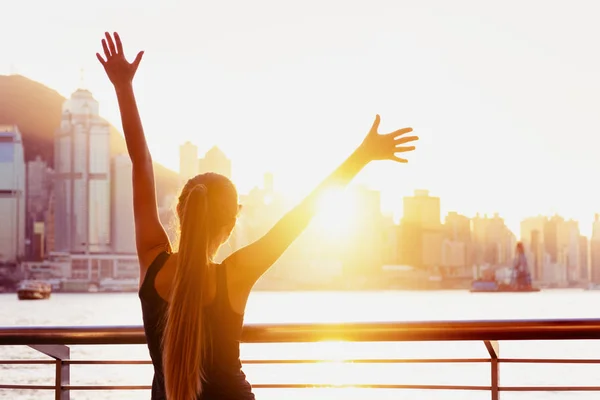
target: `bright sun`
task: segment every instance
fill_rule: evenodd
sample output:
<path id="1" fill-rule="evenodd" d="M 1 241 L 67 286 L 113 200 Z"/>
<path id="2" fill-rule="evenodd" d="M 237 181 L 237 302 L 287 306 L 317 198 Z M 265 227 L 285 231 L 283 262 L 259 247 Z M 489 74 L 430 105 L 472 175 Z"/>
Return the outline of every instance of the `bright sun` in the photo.
<path id="1" fill-rule="evenodd" d="M 353 193 L 345 191 L 341 189 L 329 189 L 320 200 L 318 208 L 318 213 L 315 221 L 322 232 L 337 238 L 345 236 L 349 232 L 356 220 L 358 209 L 356 199 Z"/>

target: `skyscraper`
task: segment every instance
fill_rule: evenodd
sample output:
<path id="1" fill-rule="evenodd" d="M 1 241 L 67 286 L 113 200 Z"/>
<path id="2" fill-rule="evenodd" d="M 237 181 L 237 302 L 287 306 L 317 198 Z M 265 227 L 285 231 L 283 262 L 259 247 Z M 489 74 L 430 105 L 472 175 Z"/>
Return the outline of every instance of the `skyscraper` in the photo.
<path id="1" fill-rule="evenodd" d="M 25 254 L 25 214 L 26 210 L 25 195 L 25 168 L 24 153 L 21 134 L 16 126 L 0 126 L 0 248 L 0 264 L 15 265 Z"/>
<path id="2" fill-rule="evenodd" d="M 226 156 L 218 147 L 214 146 L 205 154 L 205 157 L 199 160 L 199 173 L 213 172 L 218 173 L 225 176 L 231 180 L 231 162 Z"/>
<path id="3" fill-rule="evenodd" d="M 515 235 L 507 228 L 504 219 L 500 217 L 496 212 L 491 218 L 486 215 L 482 217 L 478 214 L 472 219 L 473 233 L 473 239 L 475 250 L 475 265 L 481 265 L 488 264 L 493 266 L 508 265 L 512 265 L 516 240 Z"/>
<path id="4" fill-rule="evenodd" d="M 127 154 L 118 155 L 113 158 L 112 189 L 112 242 L 113 252 L 119 254 L 136 254 L 135 229 L 133 206 L 132 165 L 130 158 Z"/>
<path id="5" fill-rule="evenodd" d="M 425 190 L 416 190 L 413 197 L 405 197 L 403 200 L 403 217 L 400 223 L 399 230 L 399 242 L 398 251 L 399 263 L 421 268 L 439 266 L 442 260 L 442 247 L 443 235 L 441 221 L 440 198 L 429 196 L 429 192 Z"/>
<path id="6" fill-rule="evenodd" d="M 185 183 L 189 179 L 198 174 L 199 165 L 198 158 L 198 147 L 188 141 L 180 146 L 179 165 L 179 171 L 181 180 Z"/>
<path id="7" fill-rule="evenodd" d="M 595 217 L 592 230 L 592 235 L 590 241 L 590 281 L 596 284 L 600 284 L 600 215 L 596 213 Z"/>
<path id="8" fill-rule="evenodd" d="M 99 104 L 88 90 L 78 89 L 63 105 L 62 122 L 55 136 L 55 250 L 73 253 L 87 253 L 106 252 L 110 250 L 110 169 L 109 126 L 99 115 Z"/>
<path id="9" fill-rule="evenodd" d="M 44 160 L 37 156 L 35 160 L 29 161 L 26 168 L 27 173 L 26 186 L 26 237 L 29 241 L 29 245 L 27 249 L 27 258 L 38 260 L 43 258 L 44 254 L 44 243 L 46 224 L 45 226 L 46 213 L 48 210 L 52 179 L 52 171 Z"/>

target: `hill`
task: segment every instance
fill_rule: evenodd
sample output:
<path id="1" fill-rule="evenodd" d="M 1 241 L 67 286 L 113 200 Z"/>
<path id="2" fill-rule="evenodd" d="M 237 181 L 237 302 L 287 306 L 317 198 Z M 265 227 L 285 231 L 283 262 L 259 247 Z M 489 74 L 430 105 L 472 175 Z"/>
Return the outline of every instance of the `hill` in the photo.
<path id="1" fill-rule="evenodd" d="M 54 166 L 54 133 L 60 124 L 62 105 L 66 99 L 56 91 L 40 83 L 19 75 L 0 75 L 0 124 L 13 124 L 18 126 L 23 136 L 24 149 L 26 161 L 32 160 L 38 155 L 50 164 Z M 167 194 L 176 192 L 178 185 L 177 173 L 155 162 L 154 166 L 159 199 Z M 126 152 L 126 146 L 124 138 L 116 128 L 110 124 L 110 142 L 111 154 L 114 155 Z"/>

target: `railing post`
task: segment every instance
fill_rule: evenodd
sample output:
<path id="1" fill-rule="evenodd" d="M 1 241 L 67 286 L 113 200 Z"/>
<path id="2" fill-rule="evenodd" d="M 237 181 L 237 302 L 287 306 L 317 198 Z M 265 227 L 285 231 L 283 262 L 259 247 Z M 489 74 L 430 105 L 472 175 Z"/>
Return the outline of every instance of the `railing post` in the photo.
<path id="1" fill-rule="evenodd" d="M 70 400 L 70 393 L 69 389 L 64 387 L 70 385 L 70 365 L 64 362 L 70 360 L 70 347 L 63 345 L 29 345 L 29 347 L 55 359 L 56 363 L 55 384 L 55 400 Z"/>
<path id="2" fill-rule="evenodd" d="M 499 379 L 499 343 L 496 341 L 490 341 L 486 340 L 484 343 L 488 352 L 490 356 L 491 376 L 491 400 L 500 400 Z"/>

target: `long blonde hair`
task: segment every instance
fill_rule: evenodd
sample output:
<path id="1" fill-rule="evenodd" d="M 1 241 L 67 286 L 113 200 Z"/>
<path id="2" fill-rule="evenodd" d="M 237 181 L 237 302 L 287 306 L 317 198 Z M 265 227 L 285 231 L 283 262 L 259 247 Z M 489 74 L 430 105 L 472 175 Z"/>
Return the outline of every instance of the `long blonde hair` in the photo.
<path id="1" fill-rule="evenodd" d="M 188 181 L 181 193 L 177 209 L 181 228 L 178 256 L 171 291 L 163 339 L 163 369 L 167 399 L 173 400 L 195 400 L 202 391 L 202 384 L 206 379 L 205 361 L 210 349 L 210 339 L 203 321 L 203 306 L 208 287 L 208 273 L 214 254 L 222 243 L 218 242 L 223 228 L 233 221 L 232 228 L 237 214 L 237 192 L 232 184 L 226 177 L 213 173 L 200 175 Z"/>

